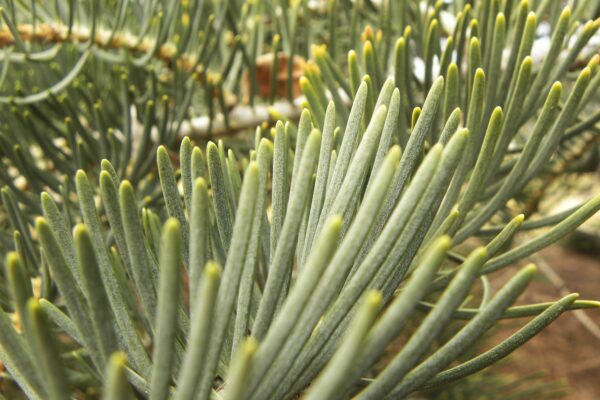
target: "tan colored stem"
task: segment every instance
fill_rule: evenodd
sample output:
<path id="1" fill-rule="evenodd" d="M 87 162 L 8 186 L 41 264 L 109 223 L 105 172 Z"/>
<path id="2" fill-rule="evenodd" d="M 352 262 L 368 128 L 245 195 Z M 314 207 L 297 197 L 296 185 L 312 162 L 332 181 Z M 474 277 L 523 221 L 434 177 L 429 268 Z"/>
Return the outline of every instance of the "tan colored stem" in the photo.
<path id="1" fill-rule="evenodd" d="M 25 42 L 34 43 L 50 43 L 54 44 L 77 43 L 87 43 L 90 39 L 90 32 L 88 28 L 73 26 L 70 34 L 67 25 L 59 24 L 40 23 L 35 25 L 27 23 L 17 25 L 17 30 L 21 39 Z M 112 31 L 102 28 L 98 28 L 93 39 L 94 45 L 102 49 L 125 49 L 132 53 L 147 54 L 155 49 L 155 39 L 147 38 L 140 39 L 133 34 L 125 33 L 118 33 L 111 36 Z M 185 53 L 178 56 L 176 46 L 172 43 L 167 42 L 158 47 L 155 57 L 163 62 L 170 68 L 176 64 L 187 72 L 195 72 L 202 76 L 203 69 L 201 66 L 196 66 L 196 58 Z M 4 26 L 0 30 L 0 48 L 11 46 L 15 44 L 15 39 L 8 27 Z"/>

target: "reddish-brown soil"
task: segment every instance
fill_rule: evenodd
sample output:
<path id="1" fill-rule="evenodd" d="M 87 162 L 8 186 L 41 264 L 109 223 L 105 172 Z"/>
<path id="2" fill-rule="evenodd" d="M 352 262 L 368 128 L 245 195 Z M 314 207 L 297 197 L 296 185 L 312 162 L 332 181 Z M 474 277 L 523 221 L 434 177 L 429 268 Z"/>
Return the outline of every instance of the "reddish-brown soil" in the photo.
<path id="1" fill-rule="evenodd" d="M 568 396 L 561 398 L 571 400 L 600 400 L 600 338 L 589 330 L 571 311 L 564 314 L 550 326 L 519 349 L 501 369 L 519 375 L 541 370 L 547 370 L 553 379 L 566 378 L 570 387 Z M 596 255 L 588 255 L 566 249 L 558 244 L 546 249 L 539 254 L 547 264 L 562 280 L 569 291 L 580 293 L 580 299 L 600 300 L 600 257 Z M 561 293 L 551 281 L 543 275 L 543 268 L 538 277 L 521 297 L 520 302 L 531 303 L 553 300 L 561 297 Z M 524 323 L 524 320 L 505 321 L 503 327 L 493 335 L 492 342 L 508 336 Z M 600 309 L 585 311 L 585 315 L 598 327 L 600 323 Z M 492 279 L 496 283 L 504 281 L 514 270 L 508 269 Z"/>

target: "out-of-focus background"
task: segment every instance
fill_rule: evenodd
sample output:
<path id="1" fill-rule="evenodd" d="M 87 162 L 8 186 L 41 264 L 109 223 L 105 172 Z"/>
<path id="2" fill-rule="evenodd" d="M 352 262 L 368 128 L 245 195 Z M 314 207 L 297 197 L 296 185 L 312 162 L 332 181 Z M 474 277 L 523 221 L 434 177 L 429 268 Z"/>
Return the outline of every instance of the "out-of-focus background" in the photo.
<path id="1" fill-rule="evenodd" d="M 538 371 L 547 371 L 547 381 L 563 379 L 568 386 L 568 394 L 562 398 L 577 400 L 593 400 L 600 399 L 600 312 L 579 310 L 561 316 L 557 321 L 521 348 L 505 363 L 500 367 L 502 371 L 523 376 Z M 521 302 L 541 302 L 548 301 L 569 292 L 578 292 L 582 298 L 598 299 L 600 295 L 600 215 L 597 214 L 566 239 L 547 248 L 530 260 L 538 265 L 540 274 L 529 290 L 523 294 Z M 541 214 L 553 214 L 573 206 L 586 196 L 600 191 L 600 175 L 597 168 L 596 171 L 569 174 L 558 179 L 545 188 L 545 198 L 538 207 Z M 517 321 L 513 324 L 509 321 L 505 321 L 502 328 L 493 335 L 492 341 L 510 335 L 521 321 Z M 515 271 L 508 269 L 498 275 L 496 284 Z"/>

